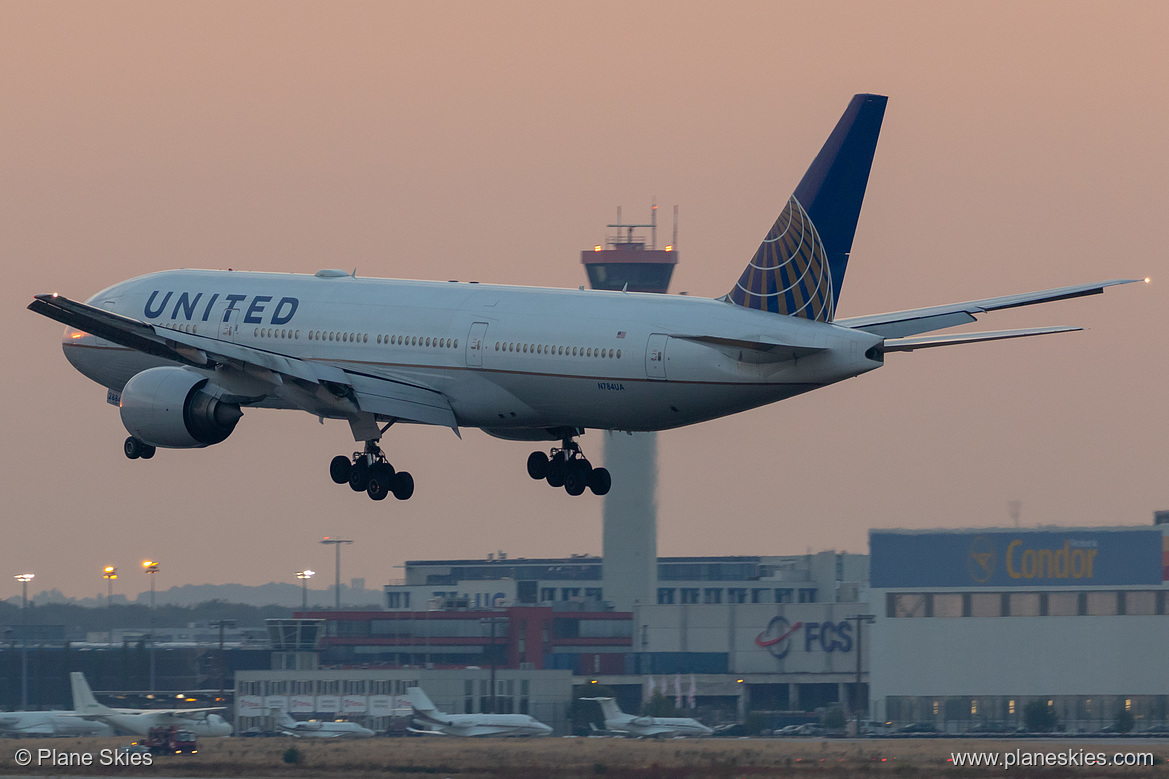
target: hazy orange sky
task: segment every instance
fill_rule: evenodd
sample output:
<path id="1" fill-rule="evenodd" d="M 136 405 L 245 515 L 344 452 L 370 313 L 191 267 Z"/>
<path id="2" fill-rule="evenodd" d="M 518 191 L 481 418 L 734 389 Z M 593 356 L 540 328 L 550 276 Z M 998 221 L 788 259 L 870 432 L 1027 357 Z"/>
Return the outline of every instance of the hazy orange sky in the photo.
<path id="1" fill-rule="evenodd" d="M 0 573 L 36 572 L 35 586 L 85 597 L 104 590 L 101 566 L 120 565 L 118 591 L 132 596 L 149 585 L 134 569 L 145 556 L 161 561 L 158 588 L 187 583 L 295 581 L 294 571 L 311 566 L 332 580 L 332 553 L 315 542 L 328 533 L 351 538 L 342 573 L 383 585 L 406 559 L 601 552 L 601 498 L 573 498 L 528 479 L 523 463 L 532 446 L 432 428 L 395 427 L 385 446 L 393 462 L 416 476 L 414 499 L 376 503 L 329 482 L 328 459 L 354 447 L 347 425 L 289 412 L 251 411 L 226 443 L 200 451 L 162 451 L 150 462 L 125 460 L 118 411 L 61 356 L 60 325 L 23 310 L 34 294 L 57 291 L 80 300 L 123 278 L 176 266 L 309 272 L 336 266 L 368 275 L 574 287 L 585 282 L 578 253 L 600 241 L 619 204 L 627 217 L 647 218 L 650 202 L 680 207 L 679 264 L 671 290 L 716 297 L 730 288 L 854 92 L 879 92 L 890 99 L 838 313 L 845 317 L 1105 279 L 1152 276 L 1153 284 L 1110 289 L 1106 295 L 986 316 L 978 329 L 1055 324 L 1087 325 L 1087 333 L 889 356 L 884 369 L 798 399 L 660 436 L 659 552 L 668 555 L 866 551 L 869 527 L 954 527 L 1009 524 L 1008 501 L 1021 500 L 1023 524 L 1143 524 L 1168 503 L 1165 220 L 1169 209 L 1169 61 L 1164 44 L 1169 3 L 622 2 L 213 3 L 0 3 L 0 364 L 5 382 L 0 469 L 5 503 Z M 602 433 L 590 431 L 580 442 L 599 461 Z"/>

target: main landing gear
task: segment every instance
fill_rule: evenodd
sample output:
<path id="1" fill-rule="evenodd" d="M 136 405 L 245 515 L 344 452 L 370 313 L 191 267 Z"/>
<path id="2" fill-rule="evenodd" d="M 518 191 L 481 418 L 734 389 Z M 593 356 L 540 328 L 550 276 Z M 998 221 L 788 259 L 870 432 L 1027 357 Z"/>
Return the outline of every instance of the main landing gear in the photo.
<path id="1" fill-rule="evenodd" d="M 603 496 L 610 491 L 612 481 L 610 474 L 605 467 L 593 468 L 581 452 L 578 444 L 569 438 L 565 438 L 560 449 L 552 449 L 549 456 L 541 451 L 532 452 L 527 459 L 527 469 L 529 476 L 535 480 L 546 480 L 551 487 L 563 487 L 569 495 L 580 496 L 588 487 L 595 495 Z"/>
<path id="2" fill-rule="evenodd" d="M 150 459 L 156 454 L 156 447 L 145 443 L 135 437 L 131 436 L 126 439 L 124 443 L 124 452 L 127 458 L 132 460 L 137 459 Z"/>
<path id="3" fill-rule="evenodd" d="M 414 480 L 409 472 L 395 470 L 375 441 L 366 441 L 364 452 L 355 452 L 351 458 L 340 454 L 333 458 L 330 464 L 330 476 L 336 484 L 348 484 L 353 491 L 367 493 L 372 500 L 383 500 L 391 493 L 398 500 L 408 500 L 414 494 Z"/>

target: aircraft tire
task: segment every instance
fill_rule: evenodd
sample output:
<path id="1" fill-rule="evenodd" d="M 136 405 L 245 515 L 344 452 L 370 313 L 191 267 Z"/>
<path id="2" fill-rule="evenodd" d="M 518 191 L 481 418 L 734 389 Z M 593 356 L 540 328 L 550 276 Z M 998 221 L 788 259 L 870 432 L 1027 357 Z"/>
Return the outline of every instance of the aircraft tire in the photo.
<path id="1" fill-rule="evenodd" d="M 386 463 L 377 463 L 369 469 L 368 480 L 366 491 L 369 497 L 376 501 L 384 500 L 391 492 L 395 479 L 394 470 Z"/>
<path id="2" fill-rule="evenodd" d="M 369 465 L 362 459 L 353 465 L 348 478 L 348 482 L 351 489 L 356 492 L 363 492 L 367 489 L 369 478 Z"/>
<path id="3" fill-rule="evenodd" d="M 582 495 L 586 488 L 588 481 L 588 473 L 581 468 L 577 467 L 570 467 L 565 478 L 564 488 L 569 495 L 576 496 Z"/>
<path id="4" fill-rule="evenodd" d="M 412 475 L 409 472 L 401 471 L 394 476 L 392 490 L 395 498 L 399 500 L 407 500 L 413 495 L 415 487 Z"/>
<path id="5" fill-rule="evenodd" d="M 542 480 L 547 476 L 549 465 L 549 461 L 548 457 L 544 452 L 538 451 L 534 451 L 529 456 L 527 460 L 527 471 L 529 476 L 534 480 Z"/>
<path id="6" fill-rule="evenodd" d="M 611 489 L 612 481 L 610 473 L 606 468 L 600 467 L 592 470 L 588 478 L 588 484 L 589 488 L 595 495 L 602 496 L 606 495 Z"/>
<path id="7" fill-rule="evenodd" d="M 564 457 L 563 453 L 557 453 L 551 460 L 545 477 L 549 485 L 555 488 L 564 486 L 567 474 L 567 463 Z"/>
<path id="8" fill-rule="evenodd" d="M 339 455 L 331 459 L 329 469 L 331 478 L 334 483 L 339 484 L 347 484 L 353 466 L 349 458 L 343 455 Z"/>
<path id="9" fill-rule="evenodd" d="M 142 443 L 136 438 L 131 436 L 126 439 L 124 443 L 124 453 L 127 458 L 133 460 L 142 457 Z"/>
<path id="10" fill-rule="evenodd" d="M 151 459 L 156 453 L 156 447 L 143 443 L 141 446 L 141 453 L 140 455 L 141 459 Z"/>

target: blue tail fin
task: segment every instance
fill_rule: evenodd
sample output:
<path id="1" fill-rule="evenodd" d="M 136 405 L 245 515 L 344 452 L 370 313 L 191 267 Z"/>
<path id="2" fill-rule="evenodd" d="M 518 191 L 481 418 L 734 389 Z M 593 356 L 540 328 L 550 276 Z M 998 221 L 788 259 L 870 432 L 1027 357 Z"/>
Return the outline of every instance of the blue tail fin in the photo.
<path id="1" fill-rule="evenodd" d="M 886 96 L 859 94 L 854 97 L 728 297 L 731 302 L 744 307 L 821 321 L 832 321 L 848 261 L 887 100 Z"/>

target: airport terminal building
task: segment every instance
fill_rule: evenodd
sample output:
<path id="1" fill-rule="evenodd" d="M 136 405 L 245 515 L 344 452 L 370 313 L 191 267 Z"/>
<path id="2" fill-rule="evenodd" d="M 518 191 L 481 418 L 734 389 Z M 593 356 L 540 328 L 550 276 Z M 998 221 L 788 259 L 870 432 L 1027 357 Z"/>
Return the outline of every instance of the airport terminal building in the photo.
<path id="1" fill-rule="evenodd" d="M 876 619 L 872 629 L 872 714 L 877 721 L 929 722 L 941 729 L 960 732 L 985 724 L 1021 724 L 1026 703 L 1038 699 L 1050 703 L 1066 731 L 1097 730 L 1112 723 L 1122 709 L 1133 714 L 1136 731 L 1164 723 L 1169 713 L 1169 668 L 1164 653 L 1169 643 L 1169 542 L 1165 525 L 1135 527 L 1059 527 L 941 531 L 871 531 L 871 606 Z"/>

